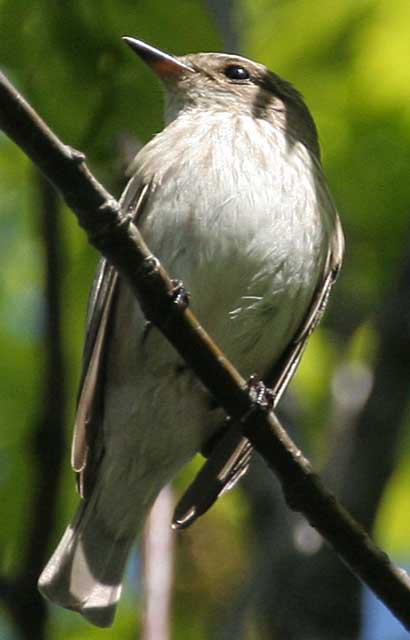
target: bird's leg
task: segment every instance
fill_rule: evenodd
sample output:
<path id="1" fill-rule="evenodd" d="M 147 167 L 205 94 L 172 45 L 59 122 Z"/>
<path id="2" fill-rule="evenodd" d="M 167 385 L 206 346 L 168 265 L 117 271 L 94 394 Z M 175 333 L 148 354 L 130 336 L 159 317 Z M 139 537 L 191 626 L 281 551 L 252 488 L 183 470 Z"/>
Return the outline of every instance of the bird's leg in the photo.
<path id="1" fill-rule="evenodd" d="M 256 374 L 252 374 L 247 383 L 252 403 L 272 411 L 274 405 L 275 395 L 272 390 L 263 383 Z M 213 452 L 226 432 L 232 426 L 232 419 L 228 415 L 220 426 L 208 439 L 203 445 L 200 452 L 207 459 Z M 218 408 L 218 405 L 213 398 L 210 398 L 209 403 L 211 410 Z"/>
<path id="2" fill-rule="evenodd" d="M 173 299 L 173 300 L 182 310 L 186 309 L 189 305 L 191 295 L 185 287 L 183 281 L 176 279 L 172 279 L 172 289 L 170 289 L 169 294 Z"/>
<path id="3" fill-rule="evenodd" d="M 253 406 L 242 419 L 243 420 L 249 416 L 249 414 L 256 410 L 261 408 L 269 411 L 273 409 L 275 401 L 275 395 L 271 389 L 265 385 L 263 381 L 255 374 L 252 374 L 247 383 L 250 398 L 252 402 Z"/>
<path id="4" fill-rule="evenodd" d="M 271 411 L 274 407 L 275 395 L 271 389 L 265 385 L 263 381 L 255 374 L 252 374 L 247 383 L 249 394 L 253 404 Z M 208 458 L 212 453 L 227 430 L 231 425 L 231 419 L 228 415 L 222 424 L 216 431 L 203 445 L 201 449 L 201 453 L 204 457 Z M 213 398 L 210 398 L 209 403 L 211 410 L 217 408 L 218 405 Z M 254 411 L 253 407 L 250 411 Z M 248 416 L 249 412 L 245 415 Z"/>

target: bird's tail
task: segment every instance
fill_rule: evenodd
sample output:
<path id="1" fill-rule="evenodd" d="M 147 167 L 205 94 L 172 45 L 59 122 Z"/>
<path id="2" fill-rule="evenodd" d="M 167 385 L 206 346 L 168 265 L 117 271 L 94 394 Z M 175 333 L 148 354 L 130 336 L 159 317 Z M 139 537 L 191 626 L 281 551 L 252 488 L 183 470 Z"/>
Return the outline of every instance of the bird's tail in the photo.
<path id="1" fill-rule="evenodd" d="M 68 527 L 53 555 L 39 578 L 38 586 L 43 595 L 60 606 L 77 611 L 92 623 L 98 626 L 105 627 L 112 625 L 116 608 L 121 592 L 123 575 L 128 555 L 133 542 L 133 538 L 118 539 L 106 532 L 98 518 L 92 500 L 81 504 L 73 521 Z"/>

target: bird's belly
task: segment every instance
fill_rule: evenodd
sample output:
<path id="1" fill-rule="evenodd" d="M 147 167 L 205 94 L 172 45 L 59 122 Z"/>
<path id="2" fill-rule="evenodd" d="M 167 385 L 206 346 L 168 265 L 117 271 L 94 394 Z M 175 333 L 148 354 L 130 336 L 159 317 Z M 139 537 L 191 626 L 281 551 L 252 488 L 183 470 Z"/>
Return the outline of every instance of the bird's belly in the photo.
<path id="1" fill-rule="evenodd" d="M 116 514 L 115 522 L 125 531 L 129 529 L 140 510 L 136 511 L 132 505 L 143 503 L 148 507 L 161 487 L 196 453 L 223 422 L 223 412 L 215 407 L 208 393 L 197 380 L 176 352 L 157 329 L 144 329 L 144 320 L 131 292 L 123 287 L 118 303 L 117 323 L 109 358 L 107 386 L 109 390 L 105 400 L 106 454 L 104 460 L 104 507 L 107 511 L 107 521 L 112 521 L 112 513 Z M 213 264 L 201 274 L 200 262 L 183 260 L 170 265 L 170 275 L 182 279 L 192 294 L 192 307 L 200 321 L 244 377 L 256 373 L 262 376 L 282 351 L 299 323 L 313 292 L 312 283 L 298 272 L 298 265 L 288 260 L 282 264 L 263 256 L 252 256 L 252 264 L 243 259 L 243 255 L 235 251 L 229 259 L 225 256 L 217 269 L 215 252 Z M 122 486 L 125 497 L 120 500 L 111 494 L 112 488 Z M 192 253 L 201 251 L 203 247 L 191 245 Z M 288 289 L 285 281 L 290 275 L 293 279 Z"/>
<path id="2" fill-rule="evenodd" d="M 291 144 L 280 129 L 274 131 L 268 123 L 245 116 L 235 117 L 227 113 L 215 113 L 212 126 L 207 118 L 195 113 L 191 124 L 197 135 L 194 143 L 186 134 L 186 122 L 182 119 L 180 136 L 170 126 L 142 150 L 137 164 L 141 167 L 141 179 L 148 180 L 153 177 L 144 174 L 144 167 L 155 166 L 155 187 L 144 210 L 140 229 L 149 247 L 159 258 L 173 278 L 181 279 L 192 296 L 192 308 L 200 321 L 245 375 L 255 369 L 262 373 L 281 352 L 297 328 L 309 304 L 321 274 L 329 240 L 316 179 L 317 168 L 305 146 L 299 143 Z M 173 155 L 165 152 L 172 147 Z"/>
<path id="3" fill-rule="evenodd" d="M 223 198 L 214 201 L 209 195 L 206 200 L 206 210 L 197 205 L 195 212 L 189 210 L 175 212 L 167 209 L 166 202 L 162 202 L 161 222 L 157 212 L 153 212 L 142 231 L 151 249 L 160 259 L 172 277 L 182 280 L 191 295 L 191 307 L 201 323 L 245 376 L 255 371 L 262 375 L 282 351 L 297 329 L 309 305 L 323 267 L 326 240 L 320 218 L 314 208 L 314 202 L 305 204 L 304 208 L 295 206 L 294 197 L 282 198 L 280 207 L 264 198 L 256 199 L 237 191 L 225 193 Z"/>
<path id="4" fill-rule="evenodd" d="M 245 171 L 241 171 L 241 184 L 226 181 L 214 192 L 200 191 L 175 203 L 175 191 L 187 195 L 195 175 L 179 173 L 177 185 L 164 183 L 152 199 L 154 204 L 143 214 L 142 233 L 149 247 L 160 260 L 173 278 L 181 279 L 191 294 L 192 308 L 200 321 L 245 378 L 254 372 L 263 375 L 283 350 L 297 329 L 309 305 L 322 270 L 327 240 L 313 190 L 310 186 L 295 193 L 295 189 L 283 190 L 281 177 L 256 178 L 251 192 Z M 126 529 L 136 514 L 129 505 L 152 501 L 158 491 L 199 449 L 221 423 L 223 412 L 212 407 L 208 393 L 196 379 L 176 352 L 156 329 L 145 330 L 144 320 L 132 293 L 122 284 L 108 359 L 104 420 L 106 451 L 104 459 L 105 509 L 111 513 L 118 511 L 116 520 Z M 116 486 L 123 486 L 127 497 L 120 501 L 110 490 Z"/>

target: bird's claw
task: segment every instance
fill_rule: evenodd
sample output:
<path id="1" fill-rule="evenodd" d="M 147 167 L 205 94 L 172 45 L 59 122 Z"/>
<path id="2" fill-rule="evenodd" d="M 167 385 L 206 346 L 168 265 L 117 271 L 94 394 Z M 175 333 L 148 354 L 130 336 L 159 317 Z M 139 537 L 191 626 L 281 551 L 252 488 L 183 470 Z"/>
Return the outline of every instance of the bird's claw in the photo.
<path id="1" fill-rule="evenodd" d="M 275 395 L 270 388 L 266 386 L 262 380 L 258 378 L 257 374 L 252 374 L 247 383 L 248 390 L 250 399 L 251 399 L 253 406 L 246 414 L 245 418 L 257 408 L 269 411 L 273 409 L 275 400 Z"/>
<path id="2" fill-rule="evenodd" d="M 176 279 L 172 279 L 172 288 L 169 292 L 169 294 L 173 299 L 174 303 L 180 307 L 180 308 L 185 309 L 189 306 L 190 298 L 190 294 L 185 287 L 183 281 Z"/>

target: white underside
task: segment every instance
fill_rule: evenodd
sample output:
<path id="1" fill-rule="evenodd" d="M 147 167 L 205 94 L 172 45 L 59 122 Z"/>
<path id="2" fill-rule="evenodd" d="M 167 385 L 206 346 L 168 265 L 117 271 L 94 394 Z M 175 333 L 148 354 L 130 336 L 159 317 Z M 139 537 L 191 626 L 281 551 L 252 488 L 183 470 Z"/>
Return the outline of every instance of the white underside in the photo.
<path id="1" fill-rule="evenodd" d="M 300 142 L 291 146 L 279 130 L 271 140 L 272 127 L 263 121 L 256 121 L 247 116 L 232 116 L 221 112 L 210 129 L 208 119 L 201 128 L 200 115 L 181 117 L 150 142 L 137 157 L 138 175 L 129 186 L 125 201 L 132 196 L 136 183 L 149 181 L 155 172 L 156 188 L 142 217 L 141 230 L 148 245 L 173 278 L 181 279 L 192 295 L 192 310 L 245 378 L 252 373 L 263 374 L 284 348 L 296 330 L 310 302 L 322 270 L 329 240 L 331 205 L 322 192 L 318 203 L 317 187 L 310 176 L 310 155 Z M 122 286 L 115 334 L 110 351 L 104 425 L 106 452 L 103 466 L 100 508 L 105 518 L 119 530 L 135 529 L 138 512 L 133 505 L 142 501 L 151 502 L 160 488 L 192 456 L 220 422 L 222 413 L 215 411 L 210 414 L 207 395 L 189 372 L 175 374 L 182 360 L 155 329 L 143 342 L 144 321 L 132 295 Z M 196 117 L 196 138 L 188 139 L 184 118 Z M 171 162 L 170 147 L 178 160 L 177 166 Z M 119 500 L 117 486 L 122 488 Z"/>

